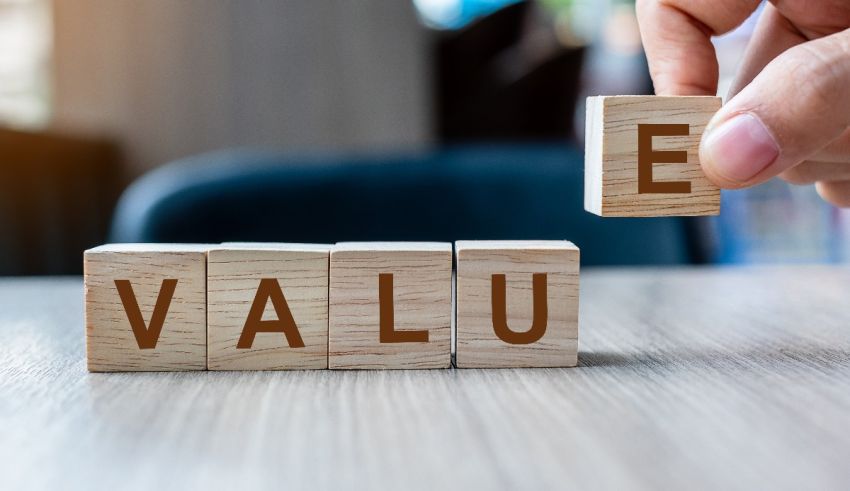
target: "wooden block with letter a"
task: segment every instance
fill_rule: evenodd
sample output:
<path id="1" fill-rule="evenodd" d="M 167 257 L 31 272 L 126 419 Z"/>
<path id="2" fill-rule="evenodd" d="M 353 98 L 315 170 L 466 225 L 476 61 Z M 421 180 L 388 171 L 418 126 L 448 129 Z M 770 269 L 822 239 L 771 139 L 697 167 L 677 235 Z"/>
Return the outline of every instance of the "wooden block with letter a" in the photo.
<path id="1" fill-rule="evenodd" d="M 327 369 L 329 245 L 308 244 L 242 243 L 227 243 L 210 249 L 208 256 L 207 300 L 208 310 L 208 370 L 252 370 Z"/>
<path id="2" fill-rule="evenodd" d="M 568 367 L 577 365 L 579 286 L 579 249 L 568 241 L 458 241 L 455 245 L 457 268 L 456 306 L 456 365 L 460 368 Z"/>
<path id="3" fill-rule="evenodd" d="M 600 96 L 587 98 L 585 174 L 585 209 L 600 216 L 635 217 L 717 215 L 720 207 L 720 191 L 702 172 L 699 161 L 699 143 L 706 126 L 712 117 L 721 107 L 721 99 L 716 97 L 686 96 L 672 97 L 650 96 Z"/>
<path id="4" fill-rule="evenodd" d="M 393 369 L 446 368 L 450 367 L 452 260 L 451 243 L 373 242 L 369 243 L 340 243 L 332 248 L 330 258 L 330 286 L 329 369 Z"/>
<path id="5" fill-rule="evenodd" d="M 209 246 L 196 244 L 111 244 L 87 250 L 84 255 L 86 346 L 89 371 L 157 371 L 202 370 L 206 369 L 206 251 Z"/>

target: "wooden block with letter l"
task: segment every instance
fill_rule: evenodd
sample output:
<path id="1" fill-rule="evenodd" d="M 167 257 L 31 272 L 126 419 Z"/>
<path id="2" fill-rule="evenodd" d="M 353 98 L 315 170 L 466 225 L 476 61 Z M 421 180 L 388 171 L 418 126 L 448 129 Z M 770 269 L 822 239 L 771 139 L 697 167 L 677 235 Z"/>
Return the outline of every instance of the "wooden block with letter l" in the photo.
<path id="1" fill-rule="evenodd" d="M 329 245 L 308 244 L 242 243 L 225 244 L 209 249 L 207 266 L 208 358 L 208 370 L 252 370 L 327 369 Z"/>
<path id="2" fill-rule="evenodd" d="M 452 305 L 451 300 L 452 276 L 452 247 L 450 243 L 386 242 L 358 243 L 341 243 L 334 246 L 330 253 L 329 334 L 329 369 L 397 369 L 446 368 L 450 367 Z"/>
<path id="3" fill-rule="evenodd" d="M 579 249 L 568 241 L 457 241 L 455 245 L 457 269 L 456 300 L 456 367 L 461 368 L 560 367 L 571 367 L 577 364 L 579 288 Z"/>
<path id="4" fill-rule="evenodd" d="M 587 98 L 585 173 L 585 209 L 600 216 L 621 217 L 639 217 L 717 215 L 720 207 L 720 190 L 703 174 L 699 161 L 699 143 L 706 126 L 721 106 L 721 99 L 716 97 L 690 96 L 600 96 Z"/>
<path id="5" fill-rule="evenodd" d="M 159 371 L 206 370 L 206 250 L 210 246 L 195 244 L 113 244 L 94 248 L 84 252 L 86 342 L 88 369 L 93 372 L 114 371 Z"/>

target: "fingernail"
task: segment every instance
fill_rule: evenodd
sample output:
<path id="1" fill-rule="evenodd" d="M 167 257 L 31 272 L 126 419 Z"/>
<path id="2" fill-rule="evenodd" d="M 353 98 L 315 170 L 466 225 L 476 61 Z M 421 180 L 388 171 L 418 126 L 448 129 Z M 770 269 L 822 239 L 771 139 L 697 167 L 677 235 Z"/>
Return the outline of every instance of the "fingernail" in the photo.
<path id="1" fill-rule="evenodd" d="M 731 181 L 745 182 L 750 180 L 774 162 L 779 155 L 779 147 L 775 140 L 760 119 L 754 115 L 747 112 L 736 116 L 710 131 L 703 142 L 704 152 L 709 161 L 705 164 L 711 167 L 714 172 L 720 176 Z"/>

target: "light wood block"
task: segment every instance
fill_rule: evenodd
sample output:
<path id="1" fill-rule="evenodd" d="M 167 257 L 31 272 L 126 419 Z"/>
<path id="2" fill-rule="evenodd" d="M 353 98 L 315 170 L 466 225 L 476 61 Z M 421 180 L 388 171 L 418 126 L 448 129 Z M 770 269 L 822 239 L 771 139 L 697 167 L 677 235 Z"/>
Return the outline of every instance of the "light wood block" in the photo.
<path id="1" fill-rule="evenodd" d="M 159 371 L 202 370 L 206 369 L 206 251 L 209 246 L 194 244 L 113 244 L 90 249 L 84 253 L 86 340 L 88 369 L 93 372 L 116 371 Z"/>
<path id="2" fill-rule="evenodd" d="M 329 369 L 393 369 L 448 368 L 450 364 L 452 262 L 452 248 L 451 243 L 375 242 L 371 243 L 340 243 L 332 248 L 330 258 L 330 296 Z"/>
<path id="3" fill-rule="evenodd" d="M 577 364 L 579 287 L 579 249 L 568 241 L 457 241 L 455 245 L 457 262 L 456 315 L 456 366 L 460 368 L 569 367 Z"/>
<path id="4" fill-rule="evenodd" d="M 585 177 L 585 209 L 600 216 L 631 217 L 718 215 L 720 206 L 720 191 L 702 172 L 698 154 L 700 139 L 710 119 L 721 108 L 721 99 L 717 97 L 605 96 L 587 98 Z"/>
<path id="5" fill-rule="evenodd" d="M 229 243 L 213 248 L 208 252 L 207 294 L 208 316 L 208 370 L 251 370 L 326 369 L 328 341 L 328 285 L 330 245 L 257 243 Z"/>

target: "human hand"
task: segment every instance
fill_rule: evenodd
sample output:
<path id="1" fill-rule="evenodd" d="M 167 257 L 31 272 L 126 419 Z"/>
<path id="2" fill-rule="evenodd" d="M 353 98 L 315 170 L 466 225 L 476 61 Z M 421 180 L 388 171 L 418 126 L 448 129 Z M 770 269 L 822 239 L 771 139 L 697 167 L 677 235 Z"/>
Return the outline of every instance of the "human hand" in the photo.
<path id="1" fill-rule="evenodd" d="M 850 28 L 850 3 L 846 0 L 772 0 L 765 8 L 739 68 L 726 103 L 710 122 L 702 139 L 700 157 L 704 171 L 710 180 L 725 188 L 748 187 L 778 176 L 794 184 L 816 183 L 817 190 L 823 199 L 838 206 L 850 207 Z M 760 4 L 760 0 L 637 0 L 637 15 L 657 95 L 716 95 L 718 80 L 718 63 L 710 38 L 730 31 L 742 23 Z"/>

